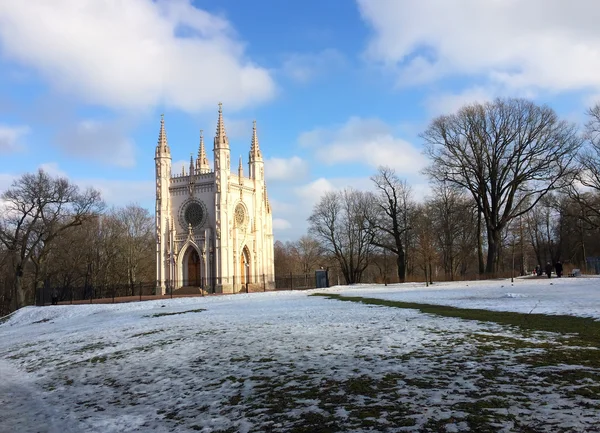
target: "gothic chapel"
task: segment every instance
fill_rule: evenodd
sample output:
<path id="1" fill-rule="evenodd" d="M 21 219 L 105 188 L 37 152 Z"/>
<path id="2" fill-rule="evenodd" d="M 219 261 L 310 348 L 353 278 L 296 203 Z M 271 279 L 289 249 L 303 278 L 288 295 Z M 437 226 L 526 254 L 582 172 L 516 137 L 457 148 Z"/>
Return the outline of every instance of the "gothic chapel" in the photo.
<path id="1" fill-rule="evenodd" d="M 196 160 L 191 156 L 188 170 L 182 169 L 181 175 L 172 175 L 170 149 L 168 144 L 164 120 L 162 116 L 155 156 L 156 176 L 157 294 L 167 294 L 172 290 L 187 288 L 203 290 L 209 293 L 232 293 L 249 290 L 267 290 L 274 287 L 274 243 L 272 227 L 272 213 L 268 198 L 264 176 L 264 164 L 254 123 L 248 162 L 248 177 L 244 175 L 241 156 L 237 175 L 231 172 L 229 143 L 224 126 L 221 103 L 219 106 L 217 127 L 214 139 L 214 167 L 210 167 L 206 154 L 202 131 Z"/>

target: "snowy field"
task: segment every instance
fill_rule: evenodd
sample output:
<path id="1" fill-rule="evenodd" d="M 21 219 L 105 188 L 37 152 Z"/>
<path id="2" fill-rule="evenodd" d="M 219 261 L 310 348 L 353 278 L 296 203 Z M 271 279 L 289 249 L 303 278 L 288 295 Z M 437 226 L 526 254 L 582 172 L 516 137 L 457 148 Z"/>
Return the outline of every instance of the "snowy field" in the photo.
<path id="1" fill-rule="evenodd" d="M 548 365 L 536 361 L 541 354 L 569 346 L 565 335 L 520 330 L 492 323 L 441 317 L 407 309 L 374 306 L 310 296 L 313 292 L 526 313 L 564 314 L 600 318 L 600 278 L 565 278 L 559 279 L 503 280 L 436 284 L 427 288 L 422 284 L 339 287 L 303 292 L 276 292 L 153 301 L 126 304 L 31 307 L 21 309 L 0 326 L 0 432 L 299 432 L 368 431 L 451 432 L 468 431 L 589 432 L 600 431 L 600 369 L 576 363 Z"/>

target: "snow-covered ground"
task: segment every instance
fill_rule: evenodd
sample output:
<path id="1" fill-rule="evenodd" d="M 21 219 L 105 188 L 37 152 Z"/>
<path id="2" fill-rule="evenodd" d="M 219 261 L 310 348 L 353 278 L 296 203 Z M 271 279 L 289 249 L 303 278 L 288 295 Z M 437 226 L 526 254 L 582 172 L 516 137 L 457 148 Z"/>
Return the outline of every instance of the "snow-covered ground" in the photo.
<path id="1" fill-rule="evenodd" d="M 338 286 L 329 290 L 350 296 L 365 296 L 400 301 L 446 305 L 456 307 L 527 313 L 558 314 L 600 318 L 600 278 L 595 276 L 574 278 L 515 278 L 512 284 L 510 279 L 460 282 L 443 282 L 424 287 L 424 284 L 403 284 L 387 286 L 358 285 L 354 286 Z"/>
<path id="2" fill-rule="evenodd" d="M 410 310 L 339 301 L 307 295 L 322 292 L 484 309 L 571 315 L 600 318 L 600 278 L 565 278 L 561 279 L 524 279 L 434 284 L 427 288 L 422 284 L 339 287 L 303 292 L 275 292 L 153 301 L 125 304 L 30 307 L 21 309 L 0 326 L 0 432 L 45 432 L 202 431 L 206 432 L 369 431 L 477 431 L 478 426 L 490 426 L 497 431 L 600 431 L 600 400 L 600 370 L 578 365 L 540 366 L 528 361 L 546 349 L 564 345 L 563 336 L 545 333 L 526 333 L 496 324 L 433 316 Z"/>

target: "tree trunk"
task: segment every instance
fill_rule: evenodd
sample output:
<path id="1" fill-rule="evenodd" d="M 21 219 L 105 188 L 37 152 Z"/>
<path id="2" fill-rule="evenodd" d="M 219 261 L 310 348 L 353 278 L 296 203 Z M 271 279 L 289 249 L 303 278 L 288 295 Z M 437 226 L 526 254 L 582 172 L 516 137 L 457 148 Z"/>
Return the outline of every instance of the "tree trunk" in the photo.
<path id="1" fill-rule="evenodd" d="M 500 230 L 490 230 L 488 227 L 488 251 L 486 268 L 485 273 L 489 275 L 495 274 L 497 270 L 497 262 L 498 250 L 500 243 Z"/>
<path id="2" fill-rule="evenodd" d="M 482 228 L 481 213 L 482 212 L 478 211 L 477 228 L 477 234 L 478 232 L 477 239 L 478 260 L 479 268 L 479 274 L 483 274 L 485 271 L 483 255 Z"/>
<path id="3" fill-rule="evenodd" d="M 14 299 L 13 304 L 15 308 L 13 309 L 15 310 L 19 309 L 25 305 L 25 293 L 23 289 L 23 280 L 22 282 L 23 271 L 22 264 L 18 264 L 16 268 L 14 286 L 15 293 L 14 294 Z"/>
<path id="4" fill-rule="evenodd" d="M 400 283 L 404 283 L 405 281 L 405 274 L 406 270 L 405 265 L 405 254 L 402 248 L 397 255 L 396 261 L 397 265 L 397 270 L 398 278 Z"/>

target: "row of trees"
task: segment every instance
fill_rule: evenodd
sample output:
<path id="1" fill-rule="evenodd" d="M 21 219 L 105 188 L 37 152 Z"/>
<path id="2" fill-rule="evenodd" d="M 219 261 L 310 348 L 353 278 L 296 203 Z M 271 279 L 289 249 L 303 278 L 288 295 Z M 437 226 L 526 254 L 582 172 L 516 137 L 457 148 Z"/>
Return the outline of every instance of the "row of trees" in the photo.
<path id="1" fill-rule="evenodd" d="M 1 195 L 0 242 L 0 315 L 34 302 L 35 295 L 43 287 L 60 287 L 68 290 L 97 291 L 115 284 L 128 285 L 132 293 L 138 282 L 155 280 L 155 255 L 154 218 L 147 210 L 136 205 L 106 209 L 99 192 L 92 188 L 82 190 L 65 178 L 51 176 L 42 170 L 36 173 L 22 175 Z"/>
<path id="2" fill-rule="evenodd" d="M 309 220 L 309 237 L 301 239 L 303 244 L 312 243 L 322 256 L 314 261 L 337 268 L 348 285 L 362 281 L 364 273 L 378 271 L 384 280 L 388 279 L 390 256 L 393 260 L 397 282 L 419 275 L 427 281 L 440 274 L 446 279 L 464 278 L 473 276 L 492 277 L 515 269 L 522 274 L 546 263 L 564 260 L 576 267 L 584 267 L 586 256 L 600 255 L 600 104 L 589 111 L 589 120 L 582 133 L 576 125 L 560 119 L 551 108 L 520 99 L 498 99 L 493 102 L 465 106 L 456 113 L 435 118 L 421 136 L 431 163 L 425 171 L 432 181 L 432 196 L 423 202 L 416 202 L 409 186 L 391 168 L 381 167 L 372 179 L 374 192 L 351 189 L 326 193 L 315 206 Z M 284 262 L 296 262 L 300 244 L 277 245 L 276 270 L 285 267 Z"/>
<path id="3" fill-rule="evenodd" d="M 309 234 L 296 242 L 275 245 L 276 274 L 307 274 L 320 267 L 335 268 L 348 284 L 360 282 L 367 273 L 384 281 L 419 277 L 431 282 L 434 275 L 448 279 L 493 276 L 515 269 L 523 273 L 548 261 L 564 260 L 584 269 L 586 257 L 600 255 L 600 104 L 589 111 L 589 120 L 582 133 L 576 125 L 560 119 L 551 108 L 520 99 L 499 99 L 490 103 L 468 105 L 453 114 L 434 119 L 422 136 L 431 163 L 426 171 L 432 182 L 432 195 L 423 202 L 415 200 L 409 185 L 390 168 L 381 167 L 372 179 L 371 191 L 349 189 L 325 194 L 315 206 L 309 220 Z M 38 288 L 52 286 L 101 290 L 124 283 L 133 294 L 138 281 L 154 281 L 155 261 L 155 242 L 152 214 L 136 205 L 106 210 L 98 191 L 91 188 L 82 190 L 64 178 L 53 177 L 41 170 L 18 178 L 0 197 L 0 315 L 33 302 Z"/>

